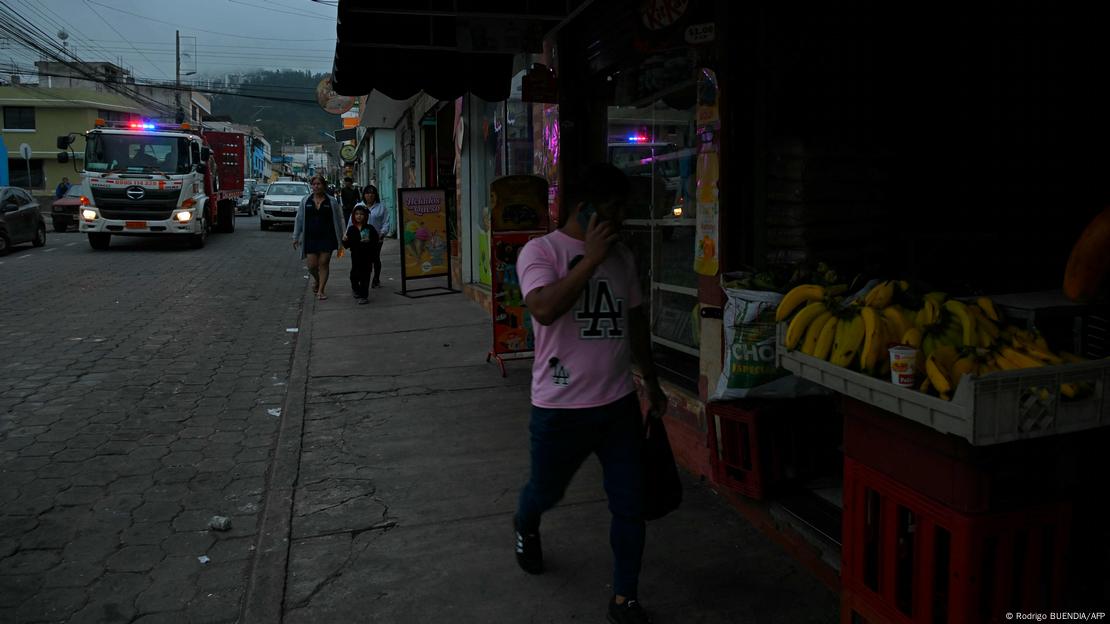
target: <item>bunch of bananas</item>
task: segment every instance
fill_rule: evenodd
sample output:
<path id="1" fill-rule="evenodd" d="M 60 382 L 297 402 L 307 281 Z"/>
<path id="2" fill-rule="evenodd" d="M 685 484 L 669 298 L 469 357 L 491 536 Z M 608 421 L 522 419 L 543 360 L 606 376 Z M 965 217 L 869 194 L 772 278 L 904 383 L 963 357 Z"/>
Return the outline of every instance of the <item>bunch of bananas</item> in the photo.
<path id="1" fill-rule="evenodd" d="M 1080 356 L 1051 350 L 1043 337 L 1033 331 L 1006 324 L 988 296 L 969 302 L 952 299 L 944 292 L 934 291 L 919 297 L 913 295 L 907 282 L 890 280 L 878 283 L 861 295 L 845 301 L 825 287 L 809 284 L 798 286 L 784 296 L 776 312 L 776 321 L 788 321 L 784 346 L 868 375 L 889 379 L 888 347 L 905 344 L 918 350 L 916 370 L 925 378 L 918 389 L 949 400 L 965 375 L 976 376 L 998 371 L 1083 361 Z M 1060 393 L 1067 398 L 1075 398 L 1084 392 L 1083 384 L 1061 384 Z"/>

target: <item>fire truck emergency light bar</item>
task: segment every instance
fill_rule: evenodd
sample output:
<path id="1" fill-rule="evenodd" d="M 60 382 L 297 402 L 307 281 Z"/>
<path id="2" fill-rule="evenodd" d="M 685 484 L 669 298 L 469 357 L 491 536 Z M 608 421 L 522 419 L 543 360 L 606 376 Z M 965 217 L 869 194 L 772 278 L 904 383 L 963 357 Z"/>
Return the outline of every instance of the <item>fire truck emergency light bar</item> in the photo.
<path id="1" fill-rule="evenodd" d="M 110 123 L 101 118 L 97 118 L 95 121 L 95 127 L 107 127 L 120 129 L 141 130 L 152 130 L 156 129 L 175 130 L 190 130 L 190 126 L 187 122 L 179 125 L 171 124 L 165 124 L 159 125 L 149 121 L 116 121 Z"/>

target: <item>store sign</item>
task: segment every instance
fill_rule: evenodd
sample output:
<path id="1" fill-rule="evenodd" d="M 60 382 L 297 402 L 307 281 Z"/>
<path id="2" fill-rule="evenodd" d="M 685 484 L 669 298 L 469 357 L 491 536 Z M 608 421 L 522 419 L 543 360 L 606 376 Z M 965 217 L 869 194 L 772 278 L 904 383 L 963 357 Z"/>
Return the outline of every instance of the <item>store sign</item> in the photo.
<path id="1" fill-rule="evenodd" d="M 647 0 L 641 4 L 641 18 L 644 26 L 651 30 L 661 30 L 672 25 L 684 15 L 689 5 L 689 0 Z"/>

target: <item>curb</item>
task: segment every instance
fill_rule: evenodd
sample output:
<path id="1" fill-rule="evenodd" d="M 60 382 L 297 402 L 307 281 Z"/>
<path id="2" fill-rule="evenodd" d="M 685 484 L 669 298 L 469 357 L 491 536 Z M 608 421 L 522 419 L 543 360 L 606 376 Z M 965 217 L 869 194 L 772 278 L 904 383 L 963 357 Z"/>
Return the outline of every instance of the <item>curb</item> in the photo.
<path id="1" fill-rule="evenodd" d="M 294 493 L 299 473 L 312 325 L 306 322 L 306 307 L 302 304 L 288 388 L 282 411 L 282 417 L 273 459 L 267 481 L 267 494 L 260 522 L 255 554 L 239 621 L 248 624 L 281 622 L 283 617 L 285 588 L 289 552 Z"/>

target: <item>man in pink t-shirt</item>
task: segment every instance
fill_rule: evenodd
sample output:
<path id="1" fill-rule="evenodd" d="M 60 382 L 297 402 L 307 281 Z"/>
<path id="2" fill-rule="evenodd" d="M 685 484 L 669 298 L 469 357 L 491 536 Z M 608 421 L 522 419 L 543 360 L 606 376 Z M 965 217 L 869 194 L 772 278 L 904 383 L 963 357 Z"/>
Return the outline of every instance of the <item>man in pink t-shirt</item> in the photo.
<path id="1" fill-rule="evenodd" d="M 632 252 L 617 241 L 629 185 L 623 173 L 609 164 L 588 167 L 563 228 L 528 242 L 517 258 L 517 274 L 526 305 L 534 321 L 535 351 L 532 382 L 531 449 L 531 476 L 521 493 L 514 525 L 517 561 L 526 572 L 537 574 L 544 570 L 539 532 L 540 516 L 561 499 L 571 478 L 590 453 L 596 453 L 602 463 L 611 516 L 610 540 L 614 555 L 614 596 L 609 605 L 608 619 L 616 624 L 638 624 L 650 621 L 638 603 L 637 588 L 645 537 L 642 503 L 641 445 L 644 437 L 643 418 L 630 371 L 633 357 L 641 369 L 653 417 L 661 416 L 667 400 L 658 383 L 650 351 L 650 336 Z"/>

